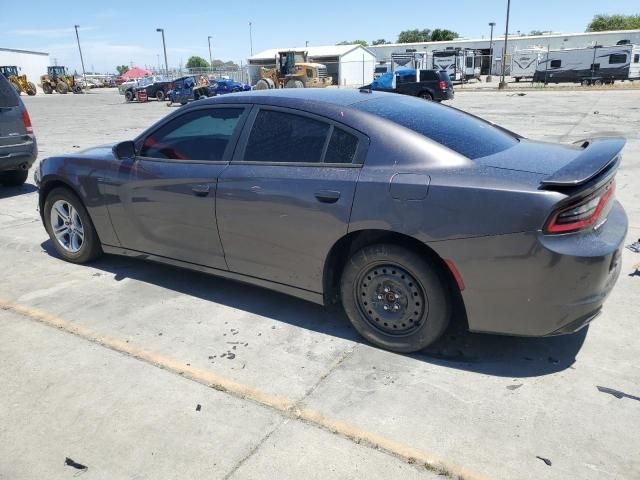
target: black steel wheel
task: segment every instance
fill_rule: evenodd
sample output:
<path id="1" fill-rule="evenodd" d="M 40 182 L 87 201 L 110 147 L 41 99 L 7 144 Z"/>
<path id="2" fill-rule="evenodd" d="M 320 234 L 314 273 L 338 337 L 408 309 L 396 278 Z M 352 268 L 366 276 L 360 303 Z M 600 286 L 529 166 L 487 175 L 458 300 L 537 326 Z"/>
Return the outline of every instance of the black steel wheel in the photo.
<path id="1" fill-rule="evenodd" d="M 156 99 L 159 101 L 163 101 L 165 98 L 165 94 L 164 90 L 161 89 L 156 92 Z"/>
<path id="2" fill-rule="evenodd" d="M 439 338 L 448 325 L 450 313 L 450 304 L 447 291 L 437 266 L 417 253 L 405 248 L 394 245 L 380 244 L 366 247 L 354 254 L 348 261 L 344 269 L 341 280 L 341 297 L 345 311 L 356 329 L 370 342 L 385 349 L 401 352 L 411 352 L 421 350 Z"/>

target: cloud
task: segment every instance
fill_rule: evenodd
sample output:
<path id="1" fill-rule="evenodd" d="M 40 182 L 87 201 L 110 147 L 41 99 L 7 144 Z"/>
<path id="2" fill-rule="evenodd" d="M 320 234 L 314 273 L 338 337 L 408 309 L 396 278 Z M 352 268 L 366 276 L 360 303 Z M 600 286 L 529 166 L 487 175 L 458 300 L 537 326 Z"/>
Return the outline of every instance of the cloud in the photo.
<path id="1" fill-rule="evenodd" d="M 7 33 L 20 36 L 27 36 L 45 38 L 60 38 L 75 34 L 75 30 L 72 26 L 71 28 L 45 29 L 18 29 L 12 30 Z M 94 30 L 98 27 L 89 26 L 91 27 L 80 27 L 80 32 Z"/>

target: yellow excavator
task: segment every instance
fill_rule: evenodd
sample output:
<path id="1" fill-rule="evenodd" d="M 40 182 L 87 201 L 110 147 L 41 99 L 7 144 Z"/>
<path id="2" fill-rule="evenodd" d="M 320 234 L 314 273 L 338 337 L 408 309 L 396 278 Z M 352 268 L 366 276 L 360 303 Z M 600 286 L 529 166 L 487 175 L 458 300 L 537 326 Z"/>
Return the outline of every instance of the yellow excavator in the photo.
<path id="1" fill-rule="evenodd" d="M 82 89 L 80 85 L 75 83 L 74 76 L 67 73 L 66 67 L 62 66 L 49 66 L 47 69 L 47 74 L 41 76 L 40 80 L 42 88 L 45 94 L 51 94 L 54 90 L 61 94 L 65 94 L 71 91 L 74 93 L 82 93 Z"/>
<path id="2" fill-rule="evenodd" d="M 260 72 L 260 78 L 255 86 L 255 90 L 264 90 L 278 88 L 323 88 L 332 85 L 332 79 L 327 73 L 327 69 L 325 65 L 317 63 L 309 62 L 306 51 L 283 51 L 278 53 L 276 60 L 276 66 L 270 69 L 261 67 Z"/>
<path id="3" fill-rule="evenodd" d="M 9 81 L 14 87 L 18 93 L 18 94 L 25 93 L 31 96 L 36 95 L 36 85 L 28 80 L 26 75 L 19 75 L 17 66 L 0 66 L 0 71 Z"/>

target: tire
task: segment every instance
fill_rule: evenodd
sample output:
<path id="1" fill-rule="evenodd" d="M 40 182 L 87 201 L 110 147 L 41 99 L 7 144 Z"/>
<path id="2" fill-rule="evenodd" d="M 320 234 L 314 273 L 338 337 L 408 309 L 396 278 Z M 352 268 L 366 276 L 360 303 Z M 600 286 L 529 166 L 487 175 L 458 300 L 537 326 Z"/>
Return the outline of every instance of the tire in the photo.
<path id="1" fill-rule="evenodd" d="M 433 97 L 430 93 L 425 91 L 426 92 L 421 92 L 418 96 L 423 99 L 429 101 L 433 101 Z"/>
<path id="2" fill-rule="evenodd" d="M 165 92 L 162 90 L 158 90 L 156 93 L 156 99 L 159 101 L 164 101 L 166 97 Z"/>
<path id="3" fill-rule="evenodd" d="M 515 77 L 515 82 L 518 83 L 520 82 L 521 78 L 522 77 Z"/>
<path id="4" fill-rule="evenodd" d="M 287 81 L 286 85 L 284 86 L 287 88 L 305 88 L 305 87 L 304 83 L 300 80 L 290 79 L 292 80 Z"/>
<path id="5" fill-rule="evenodd" d="M 584 79 L 586 80 L 582 80 L 581 85 L 587 87 L 585 86 L 590 86 L 591 84 L 590 80 Z"/>
<path id="6" fill-rule="evenodd" d="M 593 83 L 594 86 L 602 86 L 602 80 L 598 79 L 596 80 L 594 80 Z"/>
<path id="7" fill-rule="evenodd" d="M 28 177 L 28 170 L 13 170 L 0 173 L 0 183 L 4 186 L 16 187 L 23 185 L 26 181 Z"/>
<path id="8" fill-rule="evenodd" d="M 69 89 L 67 84 L 63 82 L 58 82 L 56 85 L 56 91 L 60 94 L 67 94 Z"/>
<path id="9" fill-rule="evenodd" d="M 125 93 L 125 98 L 126 102 L 131 102 L 134 100 L 135 96 L 133 92 L 134 91 L 128 90 Z"/>
<path id="10" fill-rule="evenodd" d="M 70 262 L 80 264 L 89 262 L 99 257 L 102 253 L 101 245 L 93 224 L 86 209 L 79 198 L 67 188 L 61 187 L 53 189 L 47 196 L 44 205 L 44 219 L 45 227 L 56 250 L 64 259 Z M 81 229 L 84 233 L 82 242 L 72 242 L 70 234 L 64 235 L 59 240 L 54 233 L 52 225 L 52 211 L 54 206 L 66 205 L 70 205 L 76 212 L 72 215 L 76 229 L 78 225 L 77 220 L 79 217 Z M 61 221 L 62 217 L 58 216 L 56 222 Z M 64 243 L 68 243 L 68 247 L 63 246 Z M 69 210 L 63 210 L 68 214 Z M 65 225 L 60 222 L 60 226 Z M 57 212 L 54 212 L 54 218 Z"/>
<path id="11" fill-rule="evenodd" d="M 48 83 L 43 83 L 42 86 L 43 92 L 46 94 L 52 94 L 53 90 L 50 84 Z"/>
<path id="12" fill-rule="evenodd" d="M 83 90 L 81 86 L 79 85 L 74 85 L 73 89 L 73 93 L 75 94 L 79 94 L 83 93 Z"/>
<path id="13" fill-rule="evenodd" d="M 37 92 L 36 86 L 34 83 L 30 82 L 28 84 L 27 94 L 30 96 L 35 96 Z"/>
<path id="14" fill-rule="evenodd" d="M 271 79 L 267 78 L 263 78 L 263 79 L 258 80 L 255 86 L 255 90 L 265 90 L 272 89 L 276 88 L 274 83 Z"/>
<path id="15" fill-rule="evenodd" d="M 378 244 L 363 248 L 351 256 L 343 271 L 340 284 L 340 290 L 343 307 L 352 324 L 363 337 L 376 346 L 392 351 L 406 353 L 418 351 L 430 345 L 442 335 L 449 323 L 451 308 L 447 289 L 438 268 L 418 254 L 405 248 L 389 244 Z"/>

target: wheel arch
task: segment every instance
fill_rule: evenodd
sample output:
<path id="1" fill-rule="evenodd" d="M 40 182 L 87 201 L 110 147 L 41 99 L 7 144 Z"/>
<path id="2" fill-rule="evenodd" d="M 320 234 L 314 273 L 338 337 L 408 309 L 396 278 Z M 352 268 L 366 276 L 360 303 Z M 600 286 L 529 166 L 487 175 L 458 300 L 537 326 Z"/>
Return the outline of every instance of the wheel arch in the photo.
<path id="1" fill-rule="evenodd" d="M 39 188 L 39 210 L 41 218 L 44 219 L 44 206 L 46 199 L 50 192 L 56 188 L 60 187 L 68 189 L 78 197 L 87 211 L 87 213 L 91 219 L 90 213 L 86 206 L 81 193 L 78 189 L 69 182 L 56 177 L 48 180 L 43 180 Z"/>
<path id="2" fill-rule="evenodd" d="M 462 323 L 467 326 L 466 310 L 459 285 L 451 270 L 444 259 L 434 250 L 422 242 L 408 235 L 396 232 L 384 230 L 361 230 L 350 232 L 339 239 L 331 248 L 325 262 L 323 276 L 323 291 L 325 304 L 337 303 L 339 299 L 339 282 L 346 263 L 352 254 L 364 247 L 379 243 L 398 245 L 417 252 L 435 266 L 444 282 L 451 300 L 453 312 L 452 319 L 462 319 Z"/>

